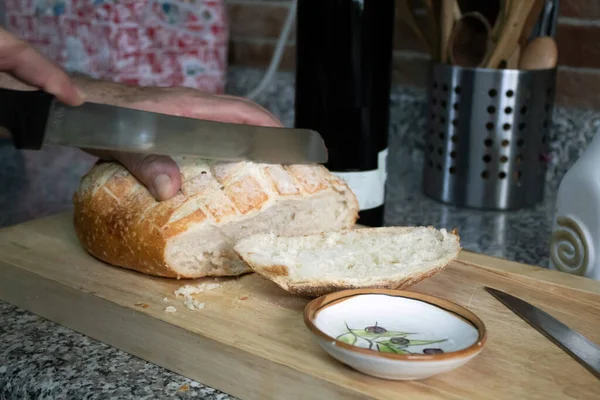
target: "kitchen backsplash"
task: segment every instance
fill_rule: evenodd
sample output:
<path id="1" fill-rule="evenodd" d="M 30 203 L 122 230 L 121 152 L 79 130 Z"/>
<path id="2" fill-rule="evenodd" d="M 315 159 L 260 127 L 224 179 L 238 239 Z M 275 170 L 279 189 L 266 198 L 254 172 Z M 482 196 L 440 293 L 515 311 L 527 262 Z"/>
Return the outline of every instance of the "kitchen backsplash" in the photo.
<path id="1" fill-rule="evenodd" d="M 556 101 L 559 106 L 600 109 L 600 18 L 600 0 L 561 0 L 560 5 L 560 14 L 556 33 L 559 55 L 558 89 Z M 230 23 L 230 38 L 229 61 L 232 66 L 264 67 L 269 64 L 276 43 L 288 12 L 289 0 L 226 0 Z M 429 58 L 417 36 L 397 15 L 394 38 L 393 69 L 393 79 L 395 83 L 423 88 L 426 77 L 427 65 Z M 290 71 L 294 69 L 295 61 L 295 42 L 293 32 L 288 41 L 281 63 L 281 69 Z M 416 8 L 417 16 L 422 15 Z"/>

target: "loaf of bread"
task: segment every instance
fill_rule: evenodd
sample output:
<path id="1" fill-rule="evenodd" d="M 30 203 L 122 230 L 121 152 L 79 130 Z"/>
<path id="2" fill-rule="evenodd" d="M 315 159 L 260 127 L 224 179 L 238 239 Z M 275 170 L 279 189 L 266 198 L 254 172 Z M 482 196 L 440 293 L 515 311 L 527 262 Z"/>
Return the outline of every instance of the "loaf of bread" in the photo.
<path id="1" fill-rule="evenodd" d="M 237 276 L 251 271 L 233 250 L 233 244 L 250 235 L 268 233 L 285 236 L 335 231 L 352 227 L 358 218 L 358 203 L 353 193 L 345 183 L 321 165 L 296 165 L 286 166 L 243 162 L 235 163 L 213 162 L 186 157 L 174 157 L 181 170 L 183 184 L 179 194 L 167 201 L 157 202 L 145 187 L 119 163 L 99 162 L 82 178 L 78 191 L 73 196 L 75 230 L 80 243 L 90 254 L 109 264 L 156 276 L 179 278 L 195 278 L 211 276 Z"/>
<path id="2" fill-rule="evenodd" d="M 375 288 L 402 289 L 413 285 L 439 272 L 458 255 L 461 249 L 457 232 L 449 232 L 443 229 L 438 230 L 431 227 L 384 227 L 347 230 L 308 235 L 301 237 L 282 237 L 275 234 L 260 234 L 247 237 L 239 241 L 234 247 L 239 256 L 259 275 L 274 282 L 282 288 L 292 293 L 309 297 L 314 297 L 345 289 Z"/>

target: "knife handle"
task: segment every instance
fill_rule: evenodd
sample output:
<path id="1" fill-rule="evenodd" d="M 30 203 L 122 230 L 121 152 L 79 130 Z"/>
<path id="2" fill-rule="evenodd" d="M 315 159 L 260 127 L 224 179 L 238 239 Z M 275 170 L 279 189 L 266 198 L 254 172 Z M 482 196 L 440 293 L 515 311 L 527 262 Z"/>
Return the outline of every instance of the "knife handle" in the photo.
<path id="1" fill-rule="evenodd" d="M 45 92 L 40 90 L 32 91 L 24 91 L 0 88 L 0 126 L 6 128 L 10 133 L 15 147 L 19 149 L 24 149 L 39 150 L 42 146 L 49 112 L 54 96 Z"/>

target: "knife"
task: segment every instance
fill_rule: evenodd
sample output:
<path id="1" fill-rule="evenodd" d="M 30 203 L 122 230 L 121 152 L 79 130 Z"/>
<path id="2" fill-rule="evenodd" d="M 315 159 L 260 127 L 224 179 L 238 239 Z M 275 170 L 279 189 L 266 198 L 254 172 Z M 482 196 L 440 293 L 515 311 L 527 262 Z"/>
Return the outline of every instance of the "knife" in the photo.
<path id="1" fill-rule="evenodd" d="M 53 96 L 43 91 L 24 91 L 0 89 L 0 126 L 9 130 L 16 148 L 38 150 L 47 144 L 82 148 L 171 155 L 191 155 L 211 159 L 230 161 L 250 161 L 281 164 L 327 163 L 327 150 L 323 140 L 318 132 L 308 129 L 278 128 L 226 123 L 170 115 L 90 102 L 74 107 L 63 104 Z"/>
<path id="2" fill-rule="evenodd" d="M 580 334 L 550 315 L 536 307 L 516 297 L 496 289 L 485 287 L 486 290 L 521 318 L 549 339 L 582 365 L 600 380 L 600 348 L 595 344 Z"/>

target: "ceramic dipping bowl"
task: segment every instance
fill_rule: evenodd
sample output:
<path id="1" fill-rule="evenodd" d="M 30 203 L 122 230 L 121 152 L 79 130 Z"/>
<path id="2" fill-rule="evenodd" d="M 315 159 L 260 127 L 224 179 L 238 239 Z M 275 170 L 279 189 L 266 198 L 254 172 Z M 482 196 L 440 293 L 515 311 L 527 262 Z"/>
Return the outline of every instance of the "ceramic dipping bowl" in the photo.
<path id="1" fill-rule="evenodd" d="M 395 380 L 419 380 L 453 370 L 467 363 L 482 351 L 487 336 L 484 324 L 476 315 L 459 305 L 443 299 L 423 294 L 400 290 L 372 289 L 339 291 L 314 299 L 304 309 L 304 321 L 322 348 L 334 358 L 360 372 L 380 378 Z"/>

